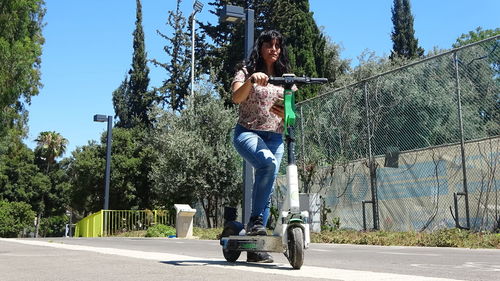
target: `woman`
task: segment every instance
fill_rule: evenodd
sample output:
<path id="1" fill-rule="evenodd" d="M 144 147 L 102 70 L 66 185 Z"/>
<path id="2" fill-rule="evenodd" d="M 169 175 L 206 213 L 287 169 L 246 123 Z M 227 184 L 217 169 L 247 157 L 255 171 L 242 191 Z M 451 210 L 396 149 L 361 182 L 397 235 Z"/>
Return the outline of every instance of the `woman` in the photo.
<path id="1" fill-rule="evenodd" d="M 283 137 L 282 139 L 284 111 L 283 107 L 275 104 L 276 100 L 283 99 L 283 86 L 278 86 L 267 83 L 270 76 L 279 76 L 290 71 L 289 63 L 283 37 L 277 30 L 263 31 L 256 41 L 249 60 L 239 67 L 232 83 L 232 98 L 233 102 L 240 105 L 238 122 L 235 128 L 234 145 L 239 154 L 255 168 L 255 180 L 252 192 L 252 208 L 250 220 L 247 225 L 247 235 L 267 235 L 265 226 L 268 220 L 271 195 L 284 150 Z M 248 252 L 246 261 L 261 262 L 273 262 L 271 256 L 263 252 Z"/>

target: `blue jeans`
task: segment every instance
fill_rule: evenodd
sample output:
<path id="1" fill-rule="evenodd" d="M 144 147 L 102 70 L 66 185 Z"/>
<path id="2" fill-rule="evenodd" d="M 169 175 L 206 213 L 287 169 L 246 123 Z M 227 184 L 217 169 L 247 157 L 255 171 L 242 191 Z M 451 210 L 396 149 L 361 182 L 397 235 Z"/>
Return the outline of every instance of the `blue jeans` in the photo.
<path id="1" fill-rule="evenodd" d="M 236 124 L 233 143 L 239 154 L 255 168 L 255 179 L 252 191 L 252 206 L 251 217 L 256 216 L 262 216 L 265 227 L 269 218 L 270 212 L 271 195 L 274 188 L 274 183 L 279 171 L 280 164 L 284 151 L 284 145 L 282 135 L 278 133 L 273 132 L 250 130 L 238 124 Z"/>

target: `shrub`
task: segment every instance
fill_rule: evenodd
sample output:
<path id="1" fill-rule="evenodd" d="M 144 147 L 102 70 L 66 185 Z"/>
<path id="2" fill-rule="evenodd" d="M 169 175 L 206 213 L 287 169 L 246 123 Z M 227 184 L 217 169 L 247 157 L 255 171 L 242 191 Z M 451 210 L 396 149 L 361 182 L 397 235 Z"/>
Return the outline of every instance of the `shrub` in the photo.
<path id="1" fill-rule="evenodd" d="M 41 235 L 44 237 L 61 237 L 65 235 L 66 225 L 69 221 L 69 217 L 65 215 L 61 215 L 59 216 L 52 216 L 47 218 L 43 218 L 41 224 L 40 229 L 41 227 Z"/>
<path id="2" fill-rule="evenodd" d="M 32 227 L 35 217 L 35 212 L 31 208 L 29 204 L 22 202 L 14 202 L 0 201 L 0 237 L 18 237 L 22 232 L 25 228 Z"/>
<path id="3" fill-rule="evenodd" d="M 148 237 L 166 237 L 172 235 L 176 235 L 176 230 L 174 227 L 161 224 L 158 224 L 148 228 L 145 236 Z"/>

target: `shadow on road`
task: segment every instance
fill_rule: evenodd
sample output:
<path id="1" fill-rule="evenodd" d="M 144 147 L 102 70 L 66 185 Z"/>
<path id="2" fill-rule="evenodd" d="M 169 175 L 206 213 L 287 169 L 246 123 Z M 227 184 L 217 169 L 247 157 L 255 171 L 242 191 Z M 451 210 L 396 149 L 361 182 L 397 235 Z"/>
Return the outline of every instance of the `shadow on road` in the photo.
<path id="1" fill-rule="evenodd" d="M 255 263 L 239 262 L 231 263 L 226 261 L 220 260 L 175 260 L 173 261 L 159 261 L 161 263 L 178 266 L 202 266 L 211 265 L 232 266 L 253 267 L 273 269 L 284 270 L 295 270 L 290 267 L 283 264 L 273 264 Z"/>

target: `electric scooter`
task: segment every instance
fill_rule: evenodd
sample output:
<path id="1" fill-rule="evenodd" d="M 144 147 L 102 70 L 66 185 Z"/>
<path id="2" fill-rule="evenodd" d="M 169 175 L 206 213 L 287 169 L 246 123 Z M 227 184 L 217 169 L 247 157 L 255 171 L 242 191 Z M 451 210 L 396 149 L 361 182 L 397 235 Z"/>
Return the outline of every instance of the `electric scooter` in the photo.
<path id="1" fill-rule="evenodd" d="M 300 211 L 299 198 L 298 173 L 294 151 L 295 143 L 294 127 L 296 118 L 295 111 L 295 95 L 291 88 L 295 84 L 317 84 L 329 82 L 326 78 L 297 77 L 293 74 L 285 74 L 281 77 L 270 77 L 268 83 L 284 86 L 284 111 L 285 115 L 284 120 L 285 136 L 287 148 L 288 165 L 286 169 L 287 189 L 287 193 L 274 230 L 273 235 L 265 236 L 246 236 L 245 233 L 244 225 L 236 220 L 236 208 L 225 207 L 224 217 L 225 222 L 220 241 L 225 259 L 229 262 L 235 262 L 239 257 L 242 251 L 267 252 L 283 252 L 294 269 L 300 269 L 303 263 L 304 257 L 304 250 L 308 248 L 310 242 L 309 219 L 309 215 L 308 211 Z"/>

